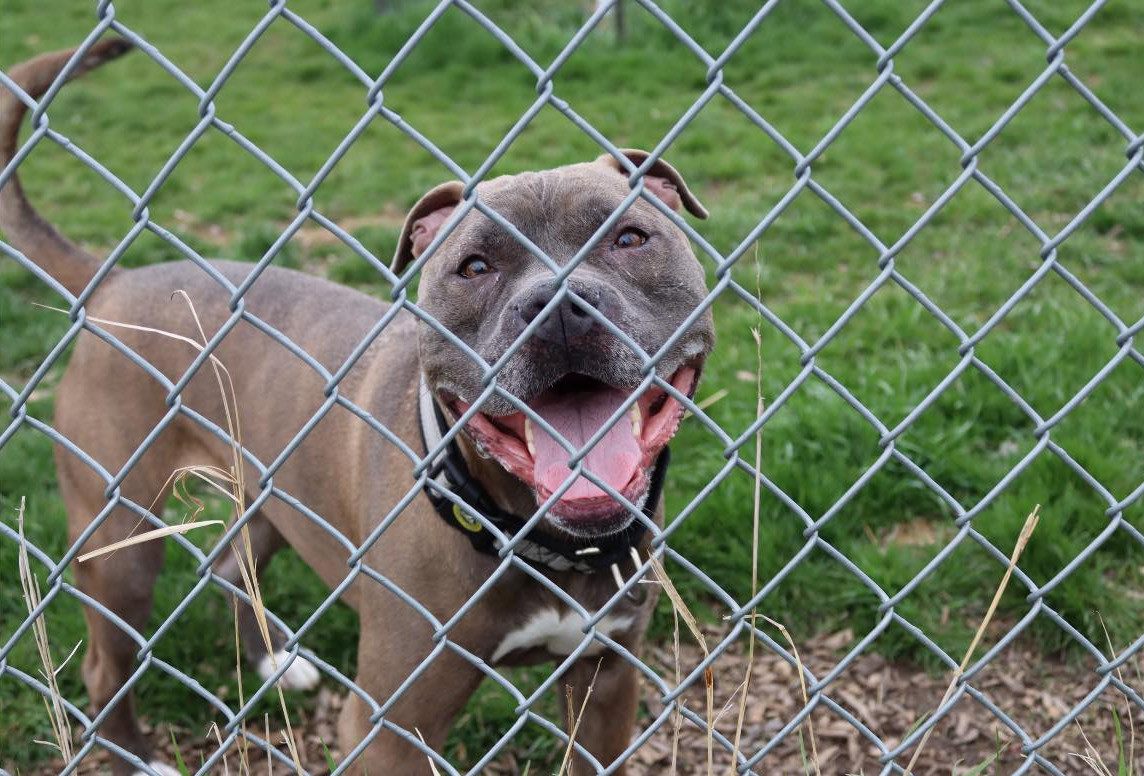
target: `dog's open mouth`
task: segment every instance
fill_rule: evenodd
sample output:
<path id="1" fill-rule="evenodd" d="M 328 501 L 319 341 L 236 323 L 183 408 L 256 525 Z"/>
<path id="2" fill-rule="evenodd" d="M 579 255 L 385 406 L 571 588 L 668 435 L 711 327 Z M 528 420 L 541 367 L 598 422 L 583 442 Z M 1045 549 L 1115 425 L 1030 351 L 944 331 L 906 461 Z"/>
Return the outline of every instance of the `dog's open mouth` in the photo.
<path id="1" fill-rule="evenodd" d="M 654 386 L 645 391 L 599 439 L 582 460 L 584 469 L 638 507 L 643 505 L 649 486 L 651 469 L 657 457 L 676 432 L 685 410 L 681 403 L 664 390 Z M 497 460 L 505 469 L 531 487 L 541 504 L 566 483 L 572 472 L 568 464 L 571 454 L 556 438 L 522 412 L 494 417 L 477 411 L 465 428 L 483 451 Z M 569 374 L 527 404 L 573 448 L 579 451 L 598 433 L 631 395 L 631 391 L 624 391 L 583 375 Z M 618 530 L 628 523 L 629 512 L 607 492 L 581 474 L 548 510 L 562 528 L 574 533 L 598 534 Z M 698 382 L 699 367 L 683 366 L 672 375 L 669 383 L 681 394 L 691 398 Z M 458 417 L 472 406 L 457 398 L 445 402 Z"/>

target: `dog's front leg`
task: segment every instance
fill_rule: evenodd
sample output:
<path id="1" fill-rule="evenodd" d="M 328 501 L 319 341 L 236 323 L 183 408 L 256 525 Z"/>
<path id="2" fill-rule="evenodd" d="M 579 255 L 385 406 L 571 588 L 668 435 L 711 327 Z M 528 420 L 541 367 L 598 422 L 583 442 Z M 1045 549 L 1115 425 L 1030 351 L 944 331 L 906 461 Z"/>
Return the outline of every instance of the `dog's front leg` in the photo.
<path id="1" fill-rule="evenodd" d="M 373 720 L 371 707 L 354 692 L 348 694 L 339 719 L 339 741 L 344 759 L 363 741 L 369 739 L 368 745 L 354 760 L 349 773 L 376 776 L 391 774 L 431 774 L 430 759 L 423 751 L 383 724 L 393 723 L 437 752 L 442 752 L 451 725 L 481 681 L 483 674 L 447 647 L 436 655 L 413 683 L 403 689 L 397 700 L 380 721 Z M 432 630 L 426 622 L 403 624 L 399 633 L 396 628 L 384 628 L 385 617 L 363 613 L 356 684 L 383 707 L 430 654 Z"/>
<path id="2" fill-rule="evenodd" d="M 601 657 L 582 658 L 575 663 L 565 676 L 561 686 L 571 687 L 572 707 L 568 707 L 566 693 L 561 693 L 567 730 L 576 725 L 575 741 L 584 747 L 607 769 L 630 744 L 638 706 L 638 677 L 635 667 L 613 651 Z M 600 772 L 583 757 L 575 755 L 572 775 L 583 776 Z M 626 766 L 622 765 L 612 774 L 622 776 L 626 773 Z M 586 706 L 583 700 L 591 687 Z"/>

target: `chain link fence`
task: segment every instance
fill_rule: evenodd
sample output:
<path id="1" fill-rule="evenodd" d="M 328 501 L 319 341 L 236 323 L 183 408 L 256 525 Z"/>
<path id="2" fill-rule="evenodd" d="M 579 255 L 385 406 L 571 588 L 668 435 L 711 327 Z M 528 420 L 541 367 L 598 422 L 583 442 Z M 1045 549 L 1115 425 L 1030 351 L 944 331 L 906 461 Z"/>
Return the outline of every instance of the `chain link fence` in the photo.
<path id="1" fill-rule="evenodd" d="M 369 735 L 334 770 L 349 768 L 370 740 L 388 729 L 419 748 L 441 773 L 458 774 L 457 766 L 385 716 L 395 698 L 374 698 L 300 642 L 353 581 L 366 578 L 386 587 L 432 625 L 434 647 L 422 667 L 448 653 L 475 664 L 517 701 L 518 722 L 467 770 L 478 774 L 498 757 L 527 722 L 565 743 L 569 734 L 535 709 L 539 698 L 560 688 L 561 679 L 578 656 L 600 643 L 633 664 L 662 705 L 643 722 L 627 750 L 614 763 L 593 762 L 600 772 L 611 773 L 681 714 L 685 724 L 709 729 L 704 714 L 681 703 L 723 653 L 753 636 L 760 650 L 777 655 L 802 672 L 806 700 L 798 714 L 749 752 L 719 731 L 712 731 L 713 746 L 734 753 L 739 773 L 761 773 L 766 756 L 793 737 L 812 713 L 824 711 L 852 726 L 879 752 L 880 773 L 902 773 L 923 736 L 960 704 L 978 704 L 1009 730 L 1026 758 L 1017 772 L 1070 773 L 1075 766 L 1046 757 L 1045 746 L 1109 688 L 1117 690 L 1144 716 L 1144 697 L 1119 674 L 1144 649 L 1144 634 L 1111 658 L 1045 601 L 1046 596 L 1108 541 L 1144 543 L 1123 512 L 1144 497 L 1144 483 L 1128 494 L 1112 493 L 1053 439 L 1053 430 L 1122 362 L 1144 365 L 1139 339 L 1144 320 L 1124 322 L 1057 259 L 1060 247 L 1128 178 L 1144 173 L 1144 136 L 1121 120 L 1065 63 L 1066 49 L 1106 3 L 1094 1 L 1063 34 L 1054 37 L 1019 0 L 1007 5 L 1043 42 L 1046 62 L 1041 72 L 979 138 L 963 137 L 895 72 L 895 58 L 944 3 L 933 0 L 888 47 L 878 42 L 839 1 L 823 0 L 827 8 L 871 51 L 870 86 L 811 148 L 797 148 L 724 80 L 724 66 L 779 4 L 766 1 L 723 51 L 708 52 L 652 0 L 630 2 L 626 14 L 647 13 L 667 29 L 706 67 L 706 89 L 638 166 L 559 96 L 560 68 L 617 4 L 602 1 L 553 62 L 537 62 L 472 2 L 442 0 L 378 77 L 367 73 L 284 0 L 275 0 L 208 87 L 203 88 L 117 16 L 115 3 L 96 3 L 93 28 L 70 61 L 73 68 L 103 36 L 118 35 L 133 43 L 197 99 L 199 120 L 144 191 L 137 191 L 51 126 L 48 114 L 64 76 L 35 102 L 2 72 L 0 82 L 29 106 L 31 133 L 0 177 L 1 186 L 40 143 L 56 143 L 80 160 L 130 203 L 133 226 L 82 293 L 74 296 L 26 255 L 0 241 L 0 251 L 58 293 L 68 306 L 69 329 L 23 386 L 0 382 L 10 407 L 0 449 L 20 430 L 34 429 L 88 465 L 106 484 L 107 508 L 61 558 L 28 546 L 30 558 L 47 572 L 41 601 L 0 647 L 0 686 L 5 694 L 28 690 L 52 697 L 46 678 L 21 670 L 7 660 L 17 642 L 31 637 L 34 622 L 56 598 L 73 597 L 127 630 L 138 647 L 138 666 L 127 686 L 138 690 L 156 671 L 172 676 L 224 718 L 217 746 L 197 765 L 199 773 L 214 772 L 242 736 L 289 770 L 293 759 L 242 724 L 296 657 L 305 656 L 339 691 L 356 694 L 371 710 Z M 400 312 L 414 315 L 479 364 L 486 387 L 467 416 L 496 396 L 528 413 L 528 408 L 497 383 L 498 371 L 545 319 L 541 317 L 492 365 L 418 306 L 412 286 L 436 249 L 470 210 L 485 215 L 552 270 L 559 288 L 547 311 L 569 297 L 642 358 L 644 384 L 673 394 L 724 447 L 726 464 L 707 488 L 659 528 L 631 504 L 626 505 L 652 534 L 653 558 L 693 574 L 730 615 L 722 637 L 679 682 L 662 674 L 596 628 L 617 601 L 655 573 L 648 557 L 600 611 L 588 611 L 518 554 L 518 543 L 546 514 L 542 507 L 513 538 L 446 489 L 443 493 L 499 537 L 501 559 L 490 584 L 513 569 L 524 572 L 588 621 L 581 642 L 530 695 L 450 639 L 450 631 L 488 587 L 443 622 L 365 561 L 367 552 L 408 503 L 433 486 L 431 463 L 456 434 L 449 434 L 425 456 L 416 440 L 401 439 L 340 391 L 341 380 Z M 256 480 L 256 496 L 210 553 L 178 534 L 168 539 L 197 560 L 201 582 L 153 633 L 140 633 L 68 581 L 64 573 L 96 526 L 117 507 L 126 507 L 155 529 L 166 525 L 160 516 L 126 498 L 119 487 L 151 443 L 176 419 L 188 419 L 229 445 L 231 434 L 184 402 L 182 390 L 239 323 L 251 324 L 307 364 L 325 384 L 322 406 L 272 461 L 242 453 Z M 288 660 L 239 706 L 219 697 L 185 671 L 156 657 L 153 649 L 202 590 L 215 586 L 249 603 L 249 592 L 212 572 L 212 564 L 267 499 L 279 499 L 331 532 L 335 528 L 275 484 L 275 473 L 333 408 L 347 410 L 414 460 L 416 477 L 393 513 L 378 516 L 378 529 L 352 553 L 344 582 L 295 630 L 270 612 L 270 622 L 287 634 Z M 963 544 L 976 544 L 995 558 L 999 575 L 1009 564 L 1009 548 L 994 545 L 975 527 L 973 519 L 1041 455 L 1056 456 L 1106 502 L 1107 528 L 1049 582 L 1038 585 L 1016 565 L 1011 582 L 1026 593 L 1028 613 L 956 678 L 955 689 L 931 715 L 898 741 L 882 740 L 834 690 L 836 681 L 891 626 L 905 629 L 956 674 L 961 656 L 949 654 L 900 612 L 899 605 Z M 571 290 L 568 277 L 601 237 L 639 197 L 651 203 L 689 237 L 713 278 L 708 295 L 680 327 L 693 325 L 722 295 L 739 297 L 798 348 L 802 370 L 746 429 L 732 436 L 654 370 L 668 348 L 649 354 Z M 536 97 L 483 163 L 473 170 L 463 169 L 432 141 L 432 127 L 413 127 L 385 103 L 386 84 L 440 17 L 451 9 L 462 11 L 500 42 L 536 79 Z M 246 55 L 271 25 L 291 25 L 312 39 L 359 83 L 366 108 L 313 179 L 298 179 L 220 114 L 214 102 Z M 564 264 L 550 257 L 479 196 L 477 186 L 542 108 L 554 108 L 628 169 L 631 194 L 574 258 Z M 793 171 L 788 191 L 732 251 L 722 253 L 643 184 L 645 175 L 706 105 L 715 100 L 727 100 L 789 156 Z M 314 194 L 361 134 L 374 122 L 387 122 L 412 139 L 463 185 L 459 214 L 401 275 L 315 206 Z M 814 166 L 851 122 L 884 90 L 895 90 L 960 152 L 961 173 L 893 244 L 885 244 L 814 176 Z M 1124 139 L 1124 166 L 1076 216 L 1054 233 L 1037 223 L 979 166 L 979 157 L 1038 92 L 1053 80 L 1067 84 Z M 150 215 L 151 200 L 202 137 L 217 131 L 278 176 L 296 195 L 297 215 L 240 283 L 233 283 Z M 330 231 L 392 286 L 392 307 L 344 363 L 331 370 L 245 307 L 244 297 L 287 242 L 309 223 Z M 170 244 L 229 293 L 231 315 L 180 379 L 170 381 L 118 338 L 114 329 L 87 317 L 84 305 L 136 238 L 148 231 Z M 877 252 L 878 274 L 818 340 L 807 341 L 732 276 L 732 269 L 804 191 L 820 199 Z M 994 197 L 1040 244 L 1040 265 L 982 326 L 967 331 L 900 272 L 894 260 L 960 190 L 976 185 Z M 893 285 L 905 292 L 958 340 L 956 366 L 899 423 L 887 425 L 815 360 L 879 288 Z M 166 387 L 169 412 L 119 471 L 111 471 L 28 409 L 28 401 L 47 373 L 83 332 L 99 337 Z M 978 345 L 1049 274 L 1057 275 L 1106 320 L 1117 354 L 1055 413 L 1045 418 L 977 355 Z M 1035 446 L 978 503 L 960 503 L 904 451 L 898 439 L 962 374 L 975 370 L 1035 423 Z M 875 463 L 822 515 L 808 514 L 753 464 L 755 435 L 811 379 L 821 381 L 878 433 L 882 450 Z M 705 495 L 737 469 L 755 479 L 805 526 L 803 549 L 748 601 L 734 598 L 668 540 L 684 520 L 700 520 Z M 823 528 L 891 461 L 905 468 L 956 514 L 956 533 L 913 580 L 899 589 L 885 590 L 820 535 Z M 813 550 L 828 553 L 880 599 L 879 621 L 826 673 L 807 670 L 790 647 L 754 624 L 752 612 Z M 1027 731 L 974 682 L 980 673 L 1038 618 L 1050 618 L 1097 662 L 1092 690 L 1046 731 Z M 96 749 L 124 752 L 100 733 L 106 712 L 93 716 L 67 698 L 62 710 L 82 731 L 67 772 Z M 612 491 L 583 467 L 586 448 L 572 456 L 573 471 Z M 21 540 L 11 526 L 0 523 L 2 541 Z M 630 400 L 611 420 L 622 419 Z"/>

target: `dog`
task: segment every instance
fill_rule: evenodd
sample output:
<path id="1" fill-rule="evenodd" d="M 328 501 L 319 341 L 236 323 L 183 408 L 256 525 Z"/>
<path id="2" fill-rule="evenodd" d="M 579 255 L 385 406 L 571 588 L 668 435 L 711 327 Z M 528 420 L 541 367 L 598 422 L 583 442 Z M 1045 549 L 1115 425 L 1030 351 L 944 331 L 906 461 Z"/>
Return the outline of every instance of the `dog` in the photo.
<path id="1" fill-rule="evenodd" d="M 435 751 L 484 675 L 460 650 L 495 667 L 561 660 L 580 649 L 562 681 L 572 688 L 566 719 L 587 701 L 575 739 L 598 764 L 609 768 L 631 743 L 638 703 L 637 671 L 604 637 L 636 656 L 656 598 L 653 585 L 637 585 L 620 597 L 611 566 L 647 556 L 650 520 L 662 527 L 665 454 L 715 341 L 704 273 L 682 229 L 646 197 L 637 197 L 566 278 L 572 296 L 558 298 L 553 270 L 486 214 L 464 206 L 464 185 L 450 181 L 426 193 L 407 214 L 392 267 L 398 275 L 419 263 L 418 314 L 301 272 L 268 266 L 240 299 L 231 299 L 254 265 L 220 261 L 203 268 L 191 260 L 109 271 L 84 303 L 87 320 L 126 323 L 204 341 L 191 310 L 172 295 L 185 291 L 208 338 L 230 326 L 214 354 L 230 371 L 244 448 L 265 465 L 294 448 L 266 477 L 246 479 L 251 553 L 261 571 L 277 549 L 288 544 L 361 615 L 356 684 L 383 709 L 349 692 L 337 725 L 342 752 L 357 750 L 354 771 L 381 774 L 429 773 L 429 760 L 408 738 L 416 730 Z M 109 480 L 59 444 L 55 459 L 73 544 L 86 534 L 83 550 L 107 547 L 138 530 L 141 510 L 166 501 L 174 469 L 194 465 L 232 466 L 231 447 L 208 427 L 228 428 L 216 375 L 206 362 L 176 397 L 167 395 L 201 353 L 189 344 L 150 331 L 107 324 L 104 328 L 151 364 L 150 371 L 131 363 L 104 338 L 83 332 L 57 390 L 54 428 L 114 476 L 150 436 L 150 443 L 117 488 L 122 501 L 109 511 Z M 475 193 L 561 268 L 582 248 L 631 193 L 626 165 L 606 154 L 594 161 L 482 181 Z M 163 542 L 149 540 L 73 566 L 78 587 L 140 633 L 145 632 L 164 552 Z M 49 225 L 29 204 L 14 173 L 0 192 L 0 225 L 8 242 L 75 296 L 81 294 L 102 263 Z M 89 632 L 82 674 L 95 710 L 105 710 L 135 671 L 140 644 L 98 610 L 84 607 Z M 313 688 L 321 672 L 274 630 L 268 653 L 253 610 L 244 604 L 238 614 L 244 648 L 261 675 L 293 688 Z M 98 732 L 112 746 L 115 774 L 173 771 L 154 757 L 128 693 L 114 701 Z M 659 160 L 643 175 L 643 187 L 669 209 L 704 219 L 706 212 L 674 168 Z M 74 53 L 43 55 L 11 70 L 10 77 L 35 99 L 45 92 Z M 12 161 L 25 105 L 0 87 L 0 169 Z M 85 73 L 131 48 L 122 40 L 105 40 L 93 45 L 69 76 Z M 528 568 L 511 565 L 458 617 L 458 613 L 501 566 L 504 538 L 513 539 Z M 219 554 L 213 571 L 240 586 L 239 561 L 233 547 Z M 618 600 L 591 630 L 558 589 L 592 617 L 613 597 Z M 569 468 L 570 454 L 595 438 L 578 474 Z M 660 355 L 654 369 L 664 384 L 649 383 L 642 352 Z M 420 457 L 439 449 L 428 476 L 418 480 Z M 481 362 L 499 365 L 493 392 Z M 268 336 L 276 331 L 315 364 Z M 578 773 L 599 767 L 577 752 Z M 647 152 L 624 151 L 635 166 L 647 161 Z M 385 319 L 381 334 L 365 347 L 369 333 Z M 543 504 L 545 514 L 519 534 Z M 335 386 L 329 377 L 351 363 Z"/>

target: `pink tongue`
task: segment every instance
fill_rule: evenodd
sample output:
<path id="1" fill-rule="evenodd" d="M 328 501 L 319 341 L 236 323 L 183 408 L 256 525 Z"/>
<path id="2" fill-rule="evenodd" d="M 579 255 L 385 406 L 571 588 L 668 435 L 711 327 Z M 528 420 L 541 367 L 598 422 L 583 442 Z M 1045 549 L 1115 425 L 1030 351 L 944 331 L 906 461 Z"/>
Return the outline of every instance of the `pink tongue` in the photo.
<path id="1" fill-rule="evenodd" d="M 613 389 L 603 388 L 587 392 L 570 393 L 557 397 L 540 399 L 532 408 L 576 449 L 580 449 L 604 424 L 621 405 L 627 395 Z M 630 418 L 626 416 L 618 420 L 584 458 L 584 468 L 620 493 L 636 473 L 642 456 L 639 442 L 634 436 Z M 569 476 L 569 453 L 548 433 L 534 424 L 535 465 L 534 472 L 535 482 L 546 495 L 558 489 Z M 562 500 L 597 498 L 608 494 L 581 475 L 563 495 Z"/>

